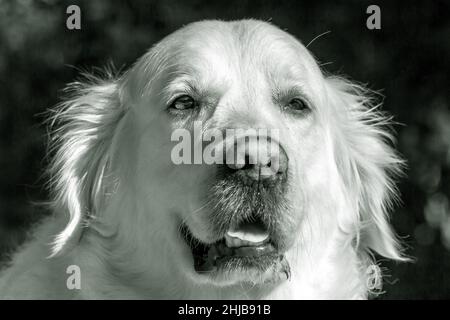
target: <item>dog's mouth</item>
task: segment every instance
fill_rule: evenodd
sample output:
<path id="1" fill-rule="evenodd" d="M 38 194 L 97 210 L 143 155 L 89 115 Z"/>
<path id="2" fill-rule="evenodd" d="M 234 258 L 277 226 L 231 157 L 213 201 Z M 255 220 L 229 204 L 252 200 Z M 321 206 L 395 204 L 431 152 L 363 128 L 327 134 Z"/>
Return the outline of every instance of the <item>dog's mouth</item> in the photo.
<path id="1" fill-rule="evenodd" d="M 283 254 L 278 251 L 276 244 L 272 240 L 269 232 L 262 221 L 258 220 L 241 222 L 236 226 L 230 227 L 223 237 L 219 240 L 210 244 L 206 244 L 195 238 L 185 223 L 181 227 L 181 232 L 184 239 L 191 249 L 194 260 L 194 268 L 197 273 L 210 273 L 224 271 L 247 271 L 253 269 L 262 273 L 269 271 L 283 274 L 288 280 L 290 276 L 290 268 Z"/>

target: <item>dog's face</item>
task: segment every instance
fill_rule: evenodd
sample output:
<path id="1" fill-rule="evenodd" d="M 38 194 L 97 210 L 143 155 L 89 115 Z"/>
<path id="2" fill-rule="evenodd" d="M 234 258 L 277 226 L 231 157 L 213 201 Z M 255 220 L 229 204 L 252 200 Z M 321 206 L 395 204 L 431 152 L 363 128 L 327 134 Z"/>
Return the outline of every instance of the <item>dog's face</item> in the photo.
<path id="1" fill-rule="evenodd" d="M 126 152 L 127 165 L 134 167 L 136 186 L 140 194 L 137 201 L 148 201 L 149 231 L 152 226 L 170 231 L 160 239 L 180 253 L 172 255 L 173 263 L 198 280 L 232 283 L 240 281 L 258 282 L 271 282 L 286 279 L 290 271 L 289 253 L 296 247 L 309 245 L 298 241 L 300 226 L 308 215 L 324 211 L 327 216 L 320 219 L 333 219 L 333 206 L 323 210 L 339 190 L 330 190 L 334 168 L 330 167 L 331 149 L 327 128 L 321 124 L 321 117 L 326 116 L 323 98 L 323 79 L 316 64 L 304 47 L 287 34 L 269 25 L 249 22 L 245 24 L 214 24 L 202 23 L 188 27 L 164 40 L 139 63 L 154 67 L 151 83 L 147 85 L 143 95 L 133 93 L 135 103 L 129 111 L 127 129 L 134 131 L 134 137 L 126 140 L 136 142 L 133 150 Z M 195 132 L 197 123 L 201 126 L 200 133 L 209 130 L 218 130 L 226 140 L 232 129 L 264 129 L 268 132 L 264 138 L 255 130 L 251 136 L 257 138 L 252 142 L 248 141 L 245 150 L 235 150 L 235 158 L 249 156 L 251 148 L 270 145 L 268 158 L 280 168 L 265 175 L 259 172 L 268 168 L 264 158 L 237 168 L 227 163 L 174 163 L 174 150 L 181 141 L 171 141 L 172 134 L 178 129 L 186 129 L 189 133 L 189 160 L 194 159 L 195 145 L 201 145 L 204 149 L 211 143 Z M 132 88 L 142 88 L 142 74 L 130 75 L 128 86 Z M 165 58 L 155 63 L 154 51 Z M 325 224 L 317 233 L 327 232 Z M 141 72 L 140 65 L 131 72 Z"/>
<path id="2" fill-rule="evenodd" d="M 255 21 L 225 22 L 212 21 L 192 24 L 167 37 L 154 47 L 108 91 L 118 111 L 116 119 L 105 111 L 104 117 L 113 128 L 109 142 L 102 141 L 105 157 L 99 156 L 95 164 L 85 168 L 93 171 L 91 183 L 88 204 L 106 214 L 96 217 L 117 231 L 121 248 L 127 248 L 140 256 L 136 269 L 142 268 L 156 276 L 172 273 L 199 283 L 206 283 L 220 286 L 247 283 L 262 285 L 280 283 L 291 277 L 308 277 L 303 274 L 337 259 L 346 247 L 358 257 L 358 250 L 373 249 L 388 257 L 399 258 L 395 242 L 385 218 L 385 205 L 391 185 L 387 172 L 398 164 L 395 155 L 382 139 L 383 131 L 368 120 L 381 120 L 367 111 L 357 92 L 351 92 L 352 85 L 325 77 L 306 48 L 290 35 L 269 24 Z M 215 161 L 205 161 L 206 150 L 211 151 Z M 98 193 L 107 194 L 106 200 L 98 201 Z M 365 232 L 361 234 L 362 224 L 367 224 Z"/>

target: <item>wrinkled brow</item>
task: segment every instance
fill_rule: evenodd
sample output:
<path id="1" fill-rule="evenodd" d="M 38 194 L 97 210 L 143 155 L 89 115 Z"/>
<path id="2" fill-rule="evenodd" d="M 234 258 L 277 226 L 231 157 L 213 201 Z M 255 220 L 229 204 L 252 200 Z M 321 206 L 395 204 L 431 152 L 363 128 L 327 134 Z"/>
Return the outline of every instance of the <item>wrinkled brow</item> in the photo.
<path id="1" fill-rule="evenodd" d="M 175 77 L 169 80 L 161 92 L 161 98 L 167 102 L 177 96 L 185 94 L 189 95 L 197 99 L 213 96 L 221 96 L 230 86 L 231 82 L 217 75 L 206 80 L 198 73 L 190 75 L 184 74 Z"/>

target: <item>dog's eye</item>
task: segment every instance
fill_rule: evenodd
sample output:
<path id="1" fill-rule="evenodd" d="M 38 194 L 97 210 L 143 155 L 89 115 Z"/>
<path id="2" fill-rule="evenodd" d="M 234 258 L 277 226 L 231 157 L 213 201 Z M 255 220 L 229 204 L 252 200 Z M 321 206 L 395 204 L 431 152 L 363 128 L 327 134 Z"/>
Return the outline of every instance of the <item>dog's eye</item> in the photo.
<path id="1" fill-rule="evenodd" d="M 196 105 L 196 103 L 194 99 L 188 95 L 184 95 L 179 97 L 172 102 L 169 107 L 170 109 L 181 110 L 185 110 L 194 108 Z"/>
<path id="2" fill-rule="evenodd" d="M 299 98 L 293 98 L 284 108 L 294 112 L 301 112 L 306 111 L 310 109 L 308 103 L 303 100 Z"/>

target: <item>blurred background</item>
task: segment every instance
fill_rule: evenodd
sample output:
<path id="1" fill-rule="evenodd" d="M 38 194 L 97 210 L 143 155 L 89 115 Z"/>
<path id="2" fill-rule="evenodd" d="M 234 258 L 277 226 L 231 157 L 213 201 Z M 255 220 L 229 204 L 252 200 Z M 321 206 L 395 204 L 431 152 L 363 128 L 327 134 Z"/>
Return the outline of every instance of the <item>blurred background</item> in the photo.
<path id="1" fill-rule="evenodd" d="M 401 2 L 363 1 L 339 1 L 321 2 L 243 0 L 237 1 L 188 0 L 174 1 L 123 0 L 117 1 L 0 0 L 0 260 L 24 241 L 26 227 L 47 213 L 32 203 L 46 200 L 48 195 L 41 177 L 46 163 L 46 131 L 41 113 L 58 102 L 63 86 L 77 77 L 80 69 L 88 70 L 112 63 L 118 68 L 127 68 L 154 43 L 183 25 L 192 21 L 211 18 L 226 19 L 255 18 L 271 21 L 296 36 L 306 44 L 322 33 L 331 31 L 313 42 L 309 48 L 327 71 L 347 75 L 384 94 L 384 109 L 393 114 L 397 122 L 398 148 L 408 162 L 407 176 L 399 182 L 403 203 L 396 208 L 392 220 L 395 228 L 409 246 L 408 253 L 418 260 L 412 264 L 397 264 L 384 261 L 383 266 L 389 269 L 381 299 L 450 299 L 450 78 L 450 1 Z M 73 3 L 81 8 L 81 30 L 67 30 L 66 25 L 66 8 Z M 381 7 L 381 30 L 370 30 L 366 28 L 367 8 L 372 3 Z"/>

